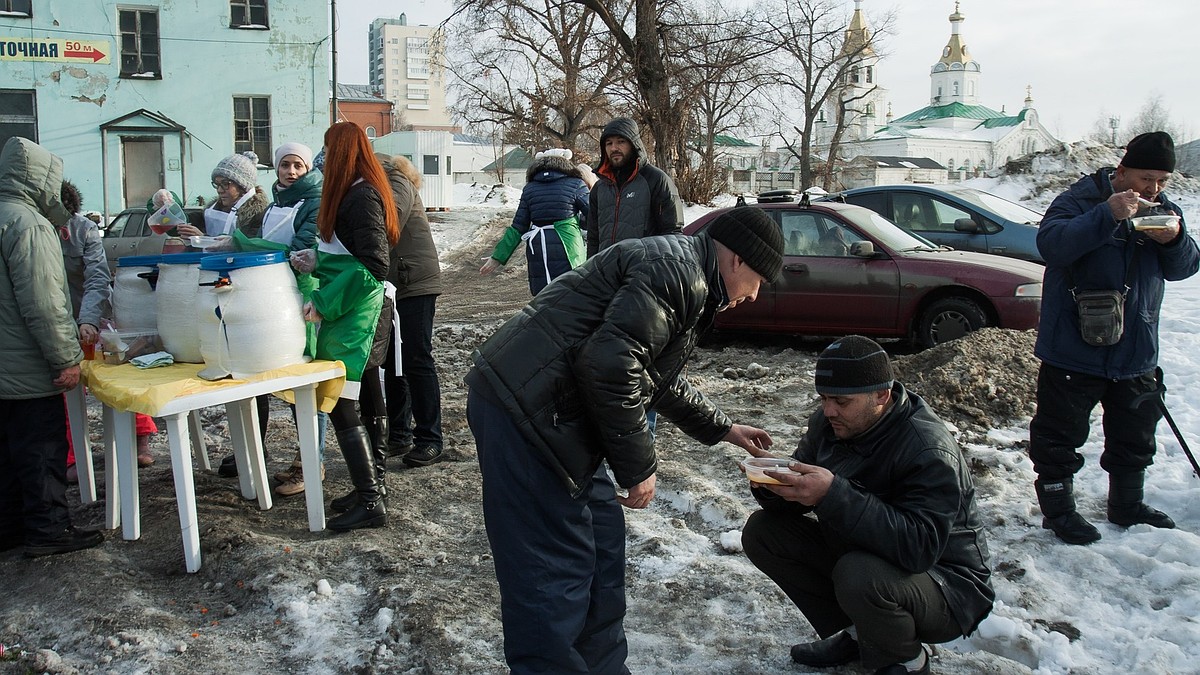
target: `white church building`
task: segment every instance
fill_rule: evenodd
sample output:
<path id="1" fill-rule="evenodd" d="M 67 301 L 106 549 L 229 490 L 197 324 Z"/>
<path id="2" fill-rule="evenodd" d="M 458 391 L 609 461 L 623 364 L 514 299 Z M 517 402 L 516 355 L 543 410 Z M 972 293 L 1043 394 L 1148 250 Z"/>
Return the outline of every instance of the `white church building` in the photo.
<path id="1" fill-rule="evenodd" d="M 952 176 L 967 177 L 1004 164 L 1010 160 L 1034 152 L 1055 147 L 1060 144 L 1040 122 L 1029 87 L 1021 110 L 1012 115 L 983 106 L 981 95 L 982 66 L 970 55 L 961 30 L 965 18 L 956 1 L 954 13 L 949 16 L 951 31 L 949 40 L 930 72 L 930 102 L 928 106 L 899 117 L 893 117 L 890 105 L 880 127 L 877 118 L 886 92 L 877 81 L 877 57 L 869 47 L 859 53 L 862 61 L 842 90 L 842 98 L 856 97 L 866 103 L 858 106 L 843 135 L 841 155 L 848 160 L 864 156 L 929 159 L 945 167 Z M 854 16 L 846 33 L 846 41 L 870 39 L 861 8 L 862 0 L 856 0 Z M 828 131 L 823 139 L 818 128 L 818 136 L 828 148 Z"/>

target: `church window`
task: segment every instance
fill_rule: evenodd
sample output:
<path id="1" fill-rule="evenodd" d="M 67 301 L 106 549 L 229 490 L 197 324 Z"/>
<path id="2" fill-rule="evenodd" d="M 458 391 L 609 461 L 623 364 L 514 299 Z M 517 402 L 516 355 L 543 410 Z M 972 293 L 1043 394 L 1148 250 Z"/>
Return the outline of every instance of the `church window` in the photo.
<path id="1" fill-rule="evenodd" d="M 872 103 L 868 102 L 865 107 L 865 114 L 869 116 L 874 114 L 874 108 Z"/>
<path id="2" fill-rule="evenodd" d="M 959 83 L 960 82 L 956 81 L 953 84 L 953 95 L 957 97 L 960 93 L 959 87 Z"/>
<path id="3" fill-rule="evenodd" d="M 940 99 L 943 94 L 943 90 L 941 86 L 938 86 L 937 93 L 937 98 Z"/>
<path id="4" fill-rule="evenodd" d="M 861 82 L 861 78 L 858 66 L 851 69 L 851 81 L 857 84 Z"/>
<path id="5" fill-rule="evenodd" d="M 975 85 L 974 81 L 968 81 L 968 96 L 975 96 Z"/>
<path id="6" fill-rule="evenodd" d="M 873 66 L 866 66 L 866 83 L 873 83 Z"/>

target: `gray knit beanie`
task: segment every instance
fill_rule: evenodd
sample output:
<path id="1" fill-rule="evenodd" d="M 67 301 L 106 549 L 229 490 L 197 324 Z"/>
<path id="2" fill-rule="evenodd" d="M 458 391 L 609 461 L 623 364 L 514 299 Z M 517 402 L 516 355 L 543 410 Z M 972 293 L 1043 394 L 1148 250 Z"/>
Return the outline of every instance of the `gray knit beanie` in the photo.
<path id="1" fill-rule="evenodd" d="M 830 345 L 818 356 L 815 369 L 815 388 L 818 394 L 832 396 L 843 396 L 870 392 L 891 388 L 895 378 L 889 357 L 879 344 L 863 336 L 852 335 L 841 338 Z"/>
<path id="2" fill-rule="evenodd" d="M 252 191 L 257 184 L 257 167 L 258 157 L 252 150 L 243 153 L 231 155 L 221 160 L 212 171 L 212 179 L 223 177 L 238 185 L 245 192 Z"/>
<path id="3" fill-rule="evenodd" d="M 770 283 L 777 281 L 782 271 L 783 238 L 780 228 L 764 210 L 754 206 L 741 206 L 729 210 L 720 215 L 707 229 L 708 236 L 729 248 Z"/>

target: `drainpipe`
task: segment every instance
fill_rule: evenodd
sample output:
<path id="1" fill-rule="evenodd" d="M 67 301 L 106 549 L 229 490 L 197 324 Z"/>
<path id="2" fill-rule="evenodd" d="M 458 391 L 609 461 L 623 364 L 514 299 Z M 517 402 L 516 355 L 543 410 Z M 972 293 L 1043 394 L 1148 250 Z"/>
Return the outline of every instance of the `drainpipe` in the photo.
<path id="1" fill-rule="evenodd" d="M 336 38 L 337 26 L 336 0 L 331 0 L 331 78 L 332 84 L 331 89 L 332 97 L 331 95 L 330 123 L 331 125 L 337 122 L 338 116 L 337 84 L 337 42 Z"/>

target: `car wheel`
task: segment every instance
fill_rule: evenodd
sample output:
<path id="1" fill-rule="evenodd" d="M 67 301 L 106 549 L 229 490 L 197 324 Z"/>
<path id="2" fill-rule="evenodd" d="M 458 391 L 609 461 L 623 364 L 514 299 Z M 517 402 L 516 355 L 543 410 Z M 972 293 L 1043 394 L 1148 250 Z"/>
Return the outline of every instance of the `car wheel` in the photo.
<path id="1" fill-rule="evenodd" d="M 914 342 L 923 349 L 935 346 L 961 337 L 986 325 L 986 315 L 976 302 L 962 297 L 950 297 L 938 300 L 929 305 L 921 315 L 918 320 L 914 337 Z"/>

